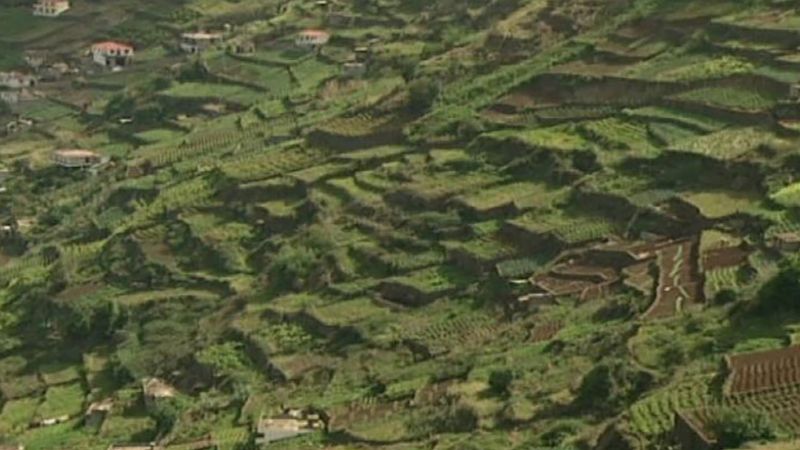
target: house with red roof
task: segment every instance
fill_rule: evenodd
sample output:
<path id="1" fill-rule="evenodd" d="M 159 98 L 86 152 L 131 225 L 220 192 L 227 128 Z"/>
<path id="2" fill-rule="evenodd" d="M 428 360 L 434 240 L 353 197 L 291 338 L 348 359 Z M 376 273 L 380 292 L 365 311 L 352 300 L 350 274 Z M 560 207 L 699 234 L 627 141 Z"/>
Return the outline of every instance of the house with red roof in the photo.
<path id="1" fill-rule="evenodd" d="M 134 48 L 130 45 L 112 41 L 106 41 L 94 44 L 91 48 L 92 59 L 97 64 L 110 68 L 127 66 L 131 63 L 134 55 Z"/>
<path id="2" fill-rule="evenodd" d="M 33 6 L 33 13 L 35 16 L 50 17 L 57 17 L 70 9 L 70 0 L 38 0 Z"/>
<path id="3" fill-rule="evenodd" d="M 300 32 L 295 39 L 295 44 L 300 47 L 317 48 L 322 46 L 328 43 L 331 37 L 329 33 L 325 31 L 312 29 L 308 29 Z"/>

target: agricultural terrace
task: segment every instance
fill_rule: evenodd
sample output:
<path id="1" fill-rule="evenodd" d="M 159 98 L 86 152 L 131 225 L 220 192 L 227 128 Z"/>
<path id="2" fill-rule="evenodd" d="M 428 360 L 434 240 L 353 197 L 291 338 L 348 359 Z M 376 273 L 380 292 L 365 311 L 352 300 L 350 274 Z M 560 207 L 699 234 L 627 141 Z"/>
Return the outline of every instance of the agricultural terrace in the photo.
<path id="1" fill-rule="evenodd" d="M 250 449 L 260 420 L 294 409 L 324 412 L 328 428 L 272 443 L 269 448 L 551 450 L 691 447 L 671 439 L 677 413 L 698 416 L 701 426 L 726 409 L 772 418 L 777 440 L 798 434 L 795 357 L 800 311 L 795 304 L 800 243 L 799 13 L 791 2 L 542 0 L 470 2 L 380 0 L 352 2 L 186 0 L 182 2 L 76 0 L 58 17 L 35 17 L 25 1 L 0 5 L 0 71 L 36 75 L 35 86 L 0 87 L 0 441 L 35 450 L 59 448 L 102 450 L 127 442 L 169 449 Z M 100 40 L 126 43 L 136 50 L 128 65 L 112 68 L 97 64 L 86 51 Z M 163 399 L 146 396 L 140 380 L 155 377 L 174 388 Z M 201 30 L 218 37 L 188 53 L 180 35 Z M 83 148 L 98 156 L 87 160 L 53 160 L 54 151 Z"/>

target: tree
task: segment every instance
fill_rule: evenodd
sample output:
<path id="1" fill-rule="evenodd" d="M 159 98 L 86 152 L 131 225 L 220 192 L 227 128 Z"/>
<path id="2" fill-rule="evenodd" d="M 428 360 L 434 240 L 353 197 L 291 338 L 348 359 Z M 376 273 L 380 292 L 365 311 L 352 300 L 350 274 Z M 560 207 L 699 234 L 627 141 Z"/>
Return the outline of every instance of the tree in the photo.
<path id="1" fill-rule="evenodd" d="M 716 293 L 713 299 L 713 303 L 720 306 L 735 303 L 737 299 L 737 294 L 735 290 L 729 289 L 723 289 Z"/>
<path id="2" fill-rule="evenodd" d="M 238 382 L 243 381 L 242 376 L 245 372 L 247 367 L 242 352 L 242 348 L 241 344 L 234 342 L 224 342 L 226 343 L 217 344 L 210 346 L 197 353 L 196 358 L 198 362 L 211 368 L 216 376 L 223 379 L 226 382 Z"/>
<path id="3" fill-rule="evenodd" d="M 408 93 L 409 101 L 408 106 L 409 110 L 416 114 L 424 114 L 432 105 L 439 93 L 439 87 L 437 82 L 430 78 L 419 78 L 408 83 Z"/>
<path id="4" fill-rule="evenodd" d="M 800 259 L 795 257 L 783 263 L 778 273 L 761 288 L 757 296 L 756 311 L 763 314 L 778 314 L 784 312 L 800 312 Z"/>
<path id="5" fill-rule="evenodd" d="M 716 413 L 712 419 L 710 424 L 710 428 L 718 438 L 721 445 L 725 448 L 738 448 L 743 444 L 750 441 L 763 440 L 774 440 L 776 437 L 776 429 L 770 418 L 762 412 L 754 410 L 739 410 L 727 408 Z"/>
<path id="6" fill-rule="evenodd" d="M 281 247 L 277 255 L 270 265 L 269 270 L 269 274 L 270 282 L 276 287 L 280 289 L 292 288 L 295 289 L 301 289 L 309 283 L 315 271 L 319 264 L 319 256 L 310 248 L 303 245 L 296 246 L 287 244 Z"/>
<path id="7" fill-rule="evenodd" d="M 514 378 L 513 372 L 507 369 L 503 369 L 501 370 L 493 370 L 490 374 L 488 381 L 489 386 L 489 390 L 494 396 L 504 397 L 509 395 L 509 388 Z"/>
<path id="8" fill-rule="evenodd" d="M 605 414 L 616 413 L 636 400 L 645 391 L 652 385 L 652 375 L 634 368 L 623 361 L 613 360 L 596 366 L 584 376 L 573 404 L 578 409 Z"/>

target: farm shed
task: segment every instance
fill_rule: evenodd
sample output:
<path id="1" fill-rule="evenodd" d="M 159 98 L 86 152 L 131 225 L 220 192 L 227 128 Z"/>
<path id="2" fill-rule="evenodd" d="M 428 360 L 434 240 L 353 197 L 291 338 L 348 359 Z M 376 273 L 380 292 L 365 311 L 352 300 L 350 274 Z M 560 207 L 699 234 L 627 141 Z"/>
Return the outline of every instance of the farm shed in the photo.
<path id="1" fill-rule="evenodd" d="M 795 100 L 800 100 L 800 83 L 794 83 L 790 85 L 790 90 L 789 95 L 790 99 Z"/>
<path id="2" fill-rule="evenodd" d="M 343 64 L 342 73 L 344 77 L 351 78 L 359 78 L 365 75 L 367 68 L 365 63 L 361 62 L 347 62 Z"/>
<path id="3" fill-rule="evenodd" d="M 84 422 L 86 426 L 92 427 L 96 427 L 100 425 L 111 411 L 113 407 L 113 400 L 109 398 L 101 401 L 91 403 L 84 415 Z"/>

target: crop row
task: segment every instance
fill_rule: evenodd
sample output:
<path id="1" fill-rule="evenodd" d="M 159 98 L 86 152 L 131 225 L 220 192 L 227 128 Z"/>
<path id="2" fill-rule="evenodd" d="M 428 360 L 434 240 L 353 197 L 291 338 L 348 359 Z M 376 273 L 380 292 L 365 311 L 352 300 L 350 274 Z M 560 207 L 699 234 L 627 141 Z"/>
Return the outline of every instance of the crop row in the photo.
<path id="1" fill-rule="evenodd" d="M 385 117 L 377 118 L 367 114 L 361 114 L 353 117 L 343 118 L 336 118 L 320 126 L 319 130 L 329 133 L 344 136 L 361 136 L 369 134 L 373 132 L 377 129 L 390 123 L 392 119 L 391 117 Z"/>
<path id="2" fill-rule="evenodd" d="M 270 178 L 274 176 L 299 170 L 323 162 L 326 157 L 322 151 L 313 149 L 288 147 L 275 149 L 233 160 L 228 160 L 222 163 L 220 167 L 224 173 L 232 178 L 242 181 L 252 181 Z"/>
<path id="3" fill-rule="evenodd" d="M 158 196 L 150 203 L 139 202 L 136 209 L 118 229 L 125 229 L 136 228 L 146 223 L 161 214 L 179 211 L 188 207 L 197 207 L 209 201 L 216 191 L 211 182 L 203 178 L 195 178 L 188 181 L 163 189 Z"/>
<path id="4" fill-rule="evenodd" d="M 403 337 L 416 340 L 424 344 L 435 354 L 443 353 L 461 344 L 472 342 L 477 342 L 490 337 L 497 331 L 499 324 L 487 316 L 475 314 L 442 321 L 419 328 L 415 327 L 405 332 Z"/>
<path id="5" fill-rule="evenodd" d="M 648 436 L 663 434 L 672 428 L 674 415 L 678 410 L 695 409 L 710 404 L 712 399 L 708 391 L 708 380 L 703 378 L 667 389 L 644 399 L 636 403 L 631 407 L 629 412 L 634 430 L 638 433 Z"/>

